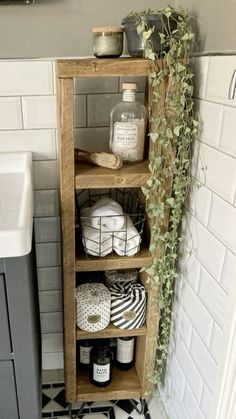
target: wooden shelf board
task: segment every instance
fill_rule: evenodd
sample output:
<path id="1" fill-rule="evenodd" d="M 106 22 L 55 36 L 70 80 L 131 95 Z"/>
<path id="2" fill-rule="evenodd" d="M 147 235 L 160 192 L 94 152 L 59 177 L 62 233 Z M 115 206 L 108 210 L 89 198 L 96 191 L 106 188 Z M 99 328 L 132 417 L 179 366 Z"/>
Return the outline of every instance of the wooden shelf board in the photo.
<path id="1" fill-rule="evenodd" d="M 127 371 L 122 371 L 114 367 L 112 370 L 112 383 L 106 387 L 102 388 L 97 387 L 90 383 L 89 376 L 88 372 L 84 371 L 79 372 L 77 379 L 77 386 L 76 390 L 77 394 L 77 401 L 96 401 L 111 400 L 124 399 L 141 398 L 141 390 L 140 385 L 136 371 L 134 367 Z"/>
<path id="2" fill-rule="evenodd" d="M 97 332 L 92 332 L 84 331 L 77 327 L 76 330 L 76 340 L 87 339 L 109 338 L 115 337 L 126 336 L 143 336 L 147 334 L 147 329 L 146 325 L 144 325 L 136 329 L 130 330 L 125 329 L 121 329 L 111 324 L 109 324 L 107 328 L 104 329 Z"/>
<path id="3" fill-rule="evenodd" d="M 123 57 L 125 58 L 111 59 L 98 59 L 94 58 L 78 59 L 61 59 L 57 60 L 56 72 L 58 78 L 68 78 L 81 77 L 85 76 L 88 77 L 101 76 L 99 77 L 108 76 L 124 76 L 128 75 L 139 76 L 147 76 L 149 72 L 149 60 L 140 58 Z"/>
<path id="4" fill-rule="evenodd" d="M 99 271 L 117 269 L 123 269 L 140 268 L 149 266 L 151 262 L 151 256 L 149 250 L 144 245 L 139 252 L 134 256 L 121 256 L 115 255 L 113 256 L 109 255 L 100 259 L 92 256 L 87 257 L 83 252 L 80 257 L 76 257 L 75 264 L 75 269 L 77 272 L 82 271 Z"/>
<path id="5" fill-rule="evenodd" d="M 93 165 L 80 162 L 75 162 L 75 188 L 111 188 L 120 187 L 124 188 L 139 187 L 144 186 L 149 176 L 148 161 L 146 160 L 137 164 L 124 165 L 121 169 L 116 170 L 100 167 Z"/>

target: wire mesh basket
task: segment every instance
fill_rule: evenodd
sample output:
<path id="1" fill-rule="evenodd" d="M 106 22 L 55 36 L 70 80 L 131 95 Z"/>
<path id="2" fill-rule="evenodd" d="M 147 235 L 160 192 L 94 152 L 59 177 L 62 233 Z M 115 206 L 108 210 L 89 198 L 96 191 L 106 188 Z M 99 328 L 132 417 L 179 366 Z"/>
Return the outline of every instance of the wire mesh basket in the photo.
<path id="1" fill-rule="evenodd" d="M 138 197 L 138 190 L 121 189 L 89 190 L 77 190 L 75 195 L 76 207 L 76 247 L 79 252 L 83 249 L 87 258 L 95 257 L 116 256 L 132 256 L 138 253 L 140 249 L 142 239 L 144 224 L 146 216 L 144 208 L 140 203 Z"/>

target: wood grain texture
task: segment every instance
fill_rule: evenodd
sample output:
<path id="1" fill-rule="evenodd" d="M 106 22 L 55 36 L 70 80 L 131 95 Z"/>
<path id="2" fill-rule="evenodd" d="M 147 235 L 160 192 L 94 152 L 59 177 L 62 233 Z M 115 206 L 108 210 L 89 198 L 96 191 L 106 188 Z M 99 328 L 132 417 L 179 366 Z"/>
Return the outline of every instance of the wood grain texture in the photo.
<path id="1" fill-rule="evenodd" d="M 125 188 L 140 187 L 144 186 L 149 176 L 148 162 L 147 160 L 140 163 L 133 164 L 129 165 L 125 165 L 121 168 L 117 170 L 94 166 L 86 163 L 76 162 L 75 167 L 75 185 L 77 189 L 90 188 Z"/>
<path id="2" fill-rule="evenodd" d="M 97 271 L 117 269 L 122 269 L 139 268 L 149 266 L 151 261 L 151 257 L 149 252 L 147 248 L 143 246 L 140 251 L 137 255 L 128 257 L 124 256 L 120 257 L 121 256 L 107 256 L 99 259 L 92 256 L 88 258 L 84 256 L 77 257 L 75 263 L 75 268 L 77 272 L 82 271 Z"/>
<path id="3" fill-rule="evenodd" d="M 61 217 L 62 248 L 63 262 L 63 288 L 64 310 L 64 363 L 65 369 L 66 399 L 69 401 L 75 401 L 76 397 L 75 382 L 76 382 L 75 337 L 75 301 L 74 297 L 75 277 L 75 230 L 74 221 L 75 217 L 74 200 L 74 153 L 73 130 L 73 79 L 58 80 L 58 100 L 59 136 L 60 179 L 60 195 Z"/>
<path id="4" fill-rule="evenodd" d="M 140 279 L 142 283 L 146 288 L 148 297 L 147 304 L 146 322 L 147 326 L 147 332 L 146 336 L 141 336 L 137 337 L 136 342 L 136 354 L 135 365 L 136 369 L 139 379 L 142 390 L 142 397 L 146 398 L 146 397 L 152 393 L 153 386 L 149 379 L 149 375 L 153 370 L 155 361 L 156 343 L 156 339 L 158 327 L 158 312 L 159 310 L 157 296 L 158 296 L 156 288 L 150 280 L 145 272 L 140 272 Z"/>
<path id="5" fill-rule="evenodd" d="M 139 58 L 135 58 L 127 57 L 129 58 L 107 59 L 95 59 L 97 58 L 80 59 L 58 60 L 56 69 L 57 77 L 61 78 L 74 77 L 81 77 L 83 76 L 90 77 L 119 76 L 147 76 L 149 69 L 149 61 L 145 59 Z"/>
<path id="6" fill-rule="evenodd" d="M 77 340 L 88 339 L 94 339 L 109 338 L 127 336 L 145 336 L 147 332 L 147 328 L 146 325 L 144 325 L 136 329 L 130 330 L 125 329 L 121 329 L 117 327 L 112 324 L 111 324 L 106 328 L 97 332 L 90 332 L 84 331 L 77 327 L 76 332 L 76 336 Z"/>
<path id="7" fill-rule="evenodd" d="M 116 368 L 113 368 L 112 373 L 112 383 L 105 388 L 101 388 L 97 387 L 90 383 L 89 376 L 88 372 L 81 371 L 77 377 L 77 401 L 98 401 L 109 400 L 130 399 L 137 398 L 141 397 L 141 390 L 137 374 L 134 367 L 128 371 L 122 371 Z"/>

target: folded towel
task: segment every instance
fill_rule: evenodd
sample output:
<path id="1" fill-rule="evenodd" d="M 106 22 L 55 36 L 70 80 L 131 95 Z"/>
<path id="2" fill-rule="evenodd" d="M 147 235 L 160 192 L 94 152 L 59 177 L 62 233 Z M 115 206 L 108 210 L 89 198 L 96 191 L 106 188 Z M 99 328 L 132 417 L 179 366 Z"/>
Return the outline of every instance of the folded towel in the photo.
<path id="1" fill-rule="evenodd" d="M 98 230 L 91 226 L 91 220 L 90 216 L 91 208 L 85 208 L 80 211 L 81 216 L 80 218 L 81 222 L 82 236 L 82 242 L 86 253 L 95 256 L 99 256 L 103 257 L 107 255 L 112 252 L 112 234 L 103 232 Z"/>
<path id="2" fill-rule="evenodd" d="M 107 231 L 111 232 L 115 231 L 119 231 L 123 228 L 125 220 L 123 215 L 123 211 L 121 205 L 117 202 L 110 198 L 105 197 L 97 201 L 91 208 L 90 214 L 91 220 L 91 226 L 98 229 L 102 231 Z"/>
<path id="3" fill-rule="evenodd" d="M 113 240 L 113 250 L 120 256 L 132 256 L 136 254 L 139 250 L 140 248 L 141 238 L 138 232 L 131 219 L 128 215 L 125 215 L 125 219 L 126 219 L 123 230 L 119 232 L 114 233 Z"/>

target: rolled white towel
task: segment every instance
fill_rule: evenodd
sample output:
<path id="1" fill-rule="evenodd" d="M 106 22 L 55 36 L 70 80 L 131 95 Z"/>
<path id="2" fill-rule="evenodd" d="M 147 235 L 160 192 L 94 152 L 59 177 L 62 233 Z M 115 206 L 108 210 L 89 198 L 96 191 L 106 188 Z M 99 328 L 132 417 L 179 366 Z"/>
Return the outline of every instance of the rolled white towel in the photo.
<path id="1" fill-rule="evenodd" d="M 114 200 L 110 198 L 105 197 L 98 200 L 91 208 L 90 214 L 91 220 L 91 226 L 98 229 L 102 231 L 107 231 L 111 232 L 115 231 L 119 231 L 123 228 L 125 221 L 122 208 L 120 204 Z"/>
<path id="2" fill-rule="evenodd" d="M 134 255 L 138 252 L 140 248 L 141 238 L 139 233 L 138 232 L 131 219 L 128 215 L 125 215 L 126 219 L 126 220 L 123 231 L 115 233 L 114 232 L 113 239 L 113 249 L 118 255 L 123 256 L 132 256 Z"/>
<path id="3" fill-rule="evenodd" d="M 80 211 L 80 216 L 82 217 L 81 222 L 83 223 L 84 221 L 88 221 L 85 219 L 90 217 L 91 207 L 84 207 L 86 208 L 81 208 Z"/>
<path id="4" fill-rule="evenodd" d="M 80 211 L 81 217 L 82 241 L 85 251 L 89 254 L 93 256 L 99 256 L 103 257 L 107 255 L 112 252 L 112 234 L 110 233 L 102 232 L 99 230 L 92 227 L 90 221 L 90 214 L 91 208 L 85 208 Z"/>

